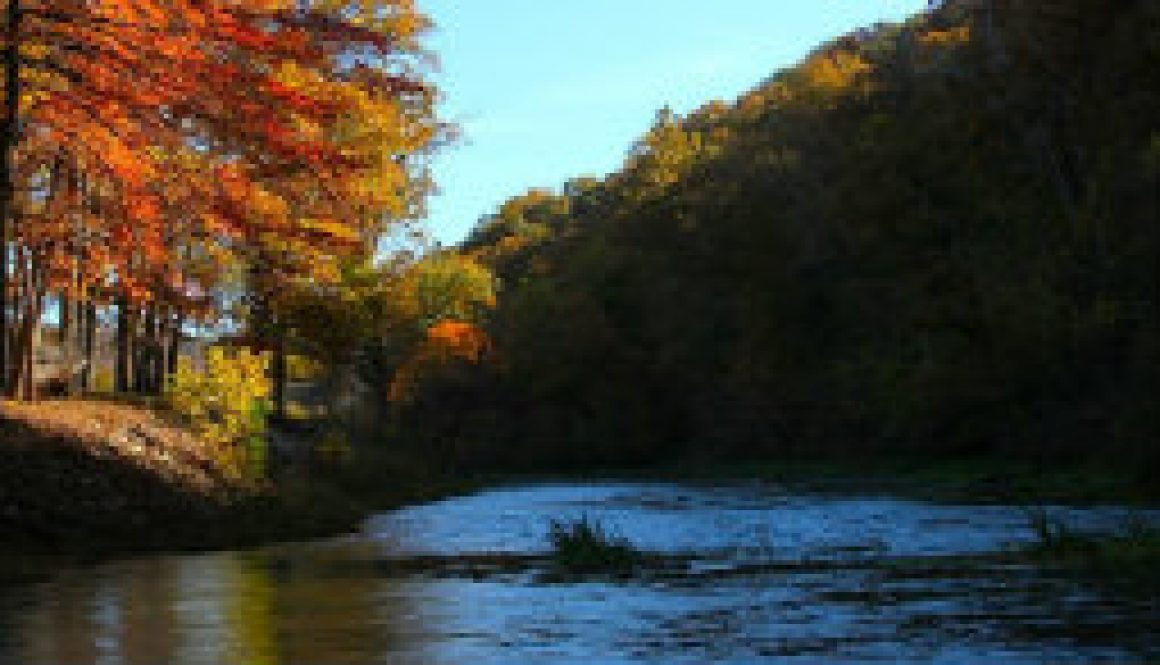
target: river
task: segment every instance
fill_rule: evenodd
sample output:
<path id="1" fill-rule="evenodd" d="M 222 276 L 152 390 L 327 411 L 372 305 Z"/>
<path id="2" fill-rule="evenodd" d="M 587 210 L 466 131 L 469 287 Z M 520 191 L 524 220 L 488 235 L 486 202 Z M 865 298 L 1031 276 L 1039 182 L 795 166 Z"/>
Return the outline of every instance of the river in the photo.
<path id="1" fill-rule="evenodd" d="M 1068 663 L 1160 661 L 1160 603 L 993 556 L 1032 537 L 1023 510 L 1010 506 L 949 505 L 855 492 L 808 492 L 760 482 L 677 483 L 605 482 L 504 487 L 375 515 L 358 534 L 306 543 L 276 545 L 248 551 L 142 557 L 59 571 L 49 580 L 0 590 L 0 662 L 27 665 L 260 665 L 578 663 Z M 545 536 L 551 518 L 593 517 L 669 563 L 626 577 L 567 578 L 551 572 Z M 1109 527 L 1124 518 L 1121 508 L 1054 509 L 1071 522 L 1089 528 Z"/>

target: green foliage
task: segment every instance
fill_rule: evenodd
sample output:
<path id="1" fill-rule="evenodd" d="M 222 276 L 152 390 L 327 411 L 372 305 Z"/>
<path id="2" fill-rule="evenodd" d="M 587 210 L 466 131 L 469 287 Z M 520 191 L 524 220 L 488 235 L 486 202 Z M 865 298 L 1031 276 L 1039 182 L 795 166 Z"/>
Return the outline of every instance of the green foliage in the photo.
<path id="1" fill-rule="evenodd" d="M 464 253 L 439 250 L 415 260 L 401 260 L 377 266 L 361 263 L 346 264 L 338 280 L 328 284 L 308 283 L 283 296 L 282 321 L 293 332 L 292 347 L 303 356 L 290 369 L 293 376 L 308 370 L 327 396 L 359 397 L 358 402 L 347 400 L 348 409 L 328 408 L 328 412 L 342 416 L 347 423 L 371 428 L 398 427 L 395 411 L 401 402 L 409 402 L 417 387 L 429 385 L 431 391 L 461 382 L 464 376 L 481 370 L 491 346 L 487 332 L 482 327 L 497 299 L 497 280 L 486 266 Z M 427 399 L 415 406 L 408 417 L 426 420 Z M 420 447 L 429 437 L 414 437 Z"/>
<path id="2" fill-rule="evenodd" d="M 421 260 L 404 272 L 392 294 L 392 305 L 398 308 L 398 314 L 424 330 L 442 321 L 477 322 L 496 304 L 495 280 L 489 270 L 470 258 L 456 253 L 439 253 Z"/>
<path id="3" fill-rule="evenodd" d="M 267 454 L 266 429 L 269 410 L 269 386 L 266 355 L 243 349 L 229 349 L 215 345 L 207 350 L 204 368 L 198 369 L 188 356 L 179 357 L 178 371 L 168 378 L 165 395 L 170 408 L 187 420 L 203 440 L 212 445 L 227 468 L 234 469 L 239 476 L 259 477 L 264 474 Z"/>
<path id="4" fill-rule="evenodd" d="M 597 520 L 585 515 L 575 520 L 551 520 L 549 524 L 548 539 L 551 549 L 552 560 L 559 570 L 570 574 L 621 573 L 630 572 L 637 567 L 642 559 L 642 554 L 625 538 L 616 534 Z"/>

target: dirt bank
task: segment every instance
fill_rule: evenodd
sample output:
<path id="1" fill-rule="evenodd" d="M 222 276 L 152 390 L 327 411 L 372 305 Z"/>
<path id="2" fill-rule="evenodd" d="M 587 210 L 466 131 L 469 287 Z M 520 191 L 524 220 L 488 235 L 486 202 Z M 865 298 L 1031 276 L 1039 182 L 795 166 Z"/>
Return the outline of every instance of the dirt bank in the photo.
<path id="1" fill-rule="evenodd" d="M 63 400 L 32 404 L 0 403 L 0 550 L 60 553 L 86 553 L 125 550 L 211 548 L 340 529 L 356 520 L 357 509 L 335 496 L 320 497 L 300 483 L 253 482 L 237 478 L 215 456 L 213 450 L 166 414 L 139 406 L 96 401 Z"/>

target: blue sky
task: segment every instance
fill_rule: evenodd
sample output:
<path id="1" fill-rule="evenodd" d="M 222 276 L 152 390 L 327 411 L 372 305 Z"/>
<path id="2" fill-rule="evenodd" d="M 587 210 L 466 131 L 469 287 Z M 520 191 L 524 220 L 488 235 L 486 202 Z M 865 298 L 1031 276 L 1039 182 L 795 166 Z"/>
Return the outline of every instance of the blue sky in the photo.
<path id="1" fill-rule="evenodd" d="M 897 20 L 923 9 L 926 0 L 447 0 L 419 0 L 420 7 L 438 26 L 425 42 L 441 61 L 434 79 L 443 91 L 442 117 L 460 125 L 463 139 L 434 159 L 434 174 L 441 191 L 429 201 L 428 227 L 436 239 L 446 244 L 461 240 L 480 216 L 493 211 L 502 201 L 531 187 L 555 187 L 574 175 L 604 175 L 619 166 L 631 143 L 648 128 L 657 110 L 666 104 L 679 114 L 690 111 L 713 98 L 731 100 L 779 69 L 794 63 L 819 43 L 857 27 L 885 20 Z"/>

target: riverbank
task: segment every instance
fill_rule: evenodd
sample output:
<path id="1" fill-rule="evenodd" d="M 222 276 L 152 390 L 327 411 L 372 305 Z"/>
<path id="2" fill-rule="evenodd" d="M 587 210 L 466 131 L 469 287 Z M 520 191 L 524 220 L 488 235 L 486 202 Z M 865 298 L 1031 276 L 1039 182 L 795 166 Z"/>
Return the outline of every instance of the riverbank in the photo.
<path id="1" fill-rule="evenodd" d="M 854 485 L 868 492 L 880 492 L 942 502 L 973 504 L 977 503 L 1087 505 L 1106 503 L 1139 506 L 1160 506 L 1160 484 L 1155 483 L 1149 470 L 1103 464 L 1056 464 L 986 457 L 946 459 L 892 457 L 883 459 L 871 459 L 763 461 L 703 464 L 687 461 L 664 468 L 663 477 L 684 480 L 713 480 L 740 478 L 781 483 L 824 491 L 829 485 L 847 492 Z"/>
<path id="2" fill-rule="evenodd" d="M 105 401 L 62 400 L 32 404 L 0 403 L 0 578 L 28 578 L 62 558 L 71 561 L 150 551 L 205 550 L 243 547 L 278 540 L 297 540 L 351 531 L 371 512 L 487 487 L 562 477 L 541 475 L 437 474 L 420 461 L 392 455 L 387 447 L 364 449 L 357 462 L 325 467 L 306 465 L 279 472 L 273 480 L 249 481 L 236 475 L 180 423 L 156 408 Z M 999 460 L 848 460 L 837 462 L 682 463 L 666 467 L 564 475 L 565 479 L 610 478 L 693 481 L 751 480 L 781 483 L 804 491 L 881 493 L 951 503 L 1156 505 L 1156 487 L 1128 473 L 1089 468 L 1045 468 Z"/>
<path id="3" fill-rule="evenodd" d="M 300 464 L 280 469 L 270 477 L 251 479 L 240 476 L 209 446 L 161 408 L 107 400 L 51 400 L 32 404 L 0 402 L 0 582 L 34 579 L 65 564 L 148 552 L 217 550 L 247 547 L 274 541 L 301 540 L 353 531 L 370 512 L 436 498 L 478 486 L 475 482 L 436 477 L 420 462 L 379 453 L 353 463 L 333 465 Z"/>
<path id="4" fill-rule="evenodd" d="M 66 557 L 105 557 L 113 554 L 164 549 L 184 550 L 232 547 L 275 539 L 331 533 L 355 526 L 364 511 L 359 504 L 326 484 L 290 476 L 278 482 L 247 480 L 229 468 L 214 451 L 166 413 L 143 406 L 102 401 L 62 400 L 32 404 L 0 403 L 0 555 L 6 559 L 0 575 L 21 576 L 39 566 L 33 561 Z M 25 564 L 11 565 L 17 558 Z"/>
<path id="5" fill-rule="evenodd" d="M 948 459 L 887 457 L 883 458 L 768 460 L 729 462 L 688 459 L 669 464 L 640 467 L 597 467 L 593 469 L 510 473 L 480 473 L 471 477 L 473 485 L 485 487 L 503 484 L 616 480 L 698 482 L 742 481 L 781 484 L 797 491 L 882 494 L 946 503 L 967 504 L 1069 505 L 1074 506 L 1109 504 L 1143 507 L 1160 507 L 1160 485 L 1154 482 L 1148 469 L 1108 465 L 1036 464 L 1029 461 L 981 457 Z"/>

